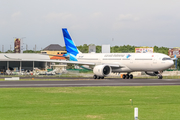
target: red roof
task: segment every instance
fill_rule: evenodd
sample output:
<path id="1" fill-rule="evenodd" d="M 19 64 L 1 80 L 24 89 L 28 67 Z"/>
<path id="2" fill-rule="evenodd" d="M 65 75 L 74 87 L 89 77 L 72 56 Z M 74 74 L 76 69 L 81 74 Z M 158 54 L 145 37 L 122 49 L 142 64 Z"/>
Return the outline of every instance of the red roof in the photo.
<path id="1" fill-rule="evenodd" d="M 65 57 L 61 57 L 61 56 L 63 56 L 63 54 L 57 54 L 56 56 L 51 57 L 50 59 L 62 59 L 62 60 L 66 60 L 66 58 Z M 59 57 L 60 56 L 60 57 Z"/>

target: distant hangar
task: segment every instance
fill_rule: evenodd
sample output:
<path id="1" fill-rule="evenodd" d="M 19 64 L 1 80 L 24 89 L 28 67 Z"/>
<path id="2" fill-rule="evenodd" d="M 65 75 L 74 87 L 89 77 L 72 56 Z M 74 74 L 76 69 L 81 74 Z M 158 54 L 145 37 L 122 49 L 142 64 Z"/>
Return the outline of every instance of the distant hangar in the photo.
<path id="1" fill-rule="evenodd" d="M 7 70 L 8 69 L 17 68 L 21 73 L 21 70 L 32 70 L 36 67 L 42 69 L 46 69 L 49 64 L 50 66 L 50 63 L 45 62 L 41 62 L 35 61 L 35 59 L 38 60 L 50 60 L 49 56 L 47 55 L 38 54 L 28 53 L 0 53 L 0 70 L 3 71 Z"/>
<path id="2" fill-rule="evenodd" d="M 41 52 L 43 54 L 27 53 L 0 53 L 0 70 L 1 72 L 5 72 L 6 70 L 10 70 L 15 68 L 17 72 L 26 71 L 33 71 L 35 67 L 36 68 L 43 70 L 45 70 L 53 68 L 58 67 L 62 69 L 66 69 L 67 64 L 55 65 L 57 64 L 52 64 L 52 62 L 45 62 L 46 60 L 49 61 L 54 59 L 55 60 L 67 60 L 63 56 L 66 52 L 64 48 L 57 44 L 52 44 L 48 46 Z M 56 56 L 53 56 L 54 55 Z"/>

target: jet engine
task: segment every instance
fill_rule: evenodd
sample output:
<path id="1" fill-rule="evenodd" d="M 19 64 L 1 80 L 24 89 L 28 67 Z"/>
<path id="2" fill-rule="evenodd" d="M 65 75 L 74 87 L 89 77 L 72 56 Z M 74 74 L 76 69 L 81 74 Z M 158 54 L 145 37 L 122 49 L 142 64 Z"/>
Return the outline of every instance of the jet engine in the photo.
<path id="1" fill-rule="evenodd" d="M 109 75 L 111 71 L 111 67 L 107 65 L 98 65 L 94 67 L 93 72 L 96 76 L 99 76 L 103 77 L 108 75 L 108 73 Z"/>
<path id="2" fill-rule="evenodd" d="M 148 75 L 153 76 L 158 76 L 159 72 L 157 71 L 153 71 L 155 72 L 144 72 Z"/>

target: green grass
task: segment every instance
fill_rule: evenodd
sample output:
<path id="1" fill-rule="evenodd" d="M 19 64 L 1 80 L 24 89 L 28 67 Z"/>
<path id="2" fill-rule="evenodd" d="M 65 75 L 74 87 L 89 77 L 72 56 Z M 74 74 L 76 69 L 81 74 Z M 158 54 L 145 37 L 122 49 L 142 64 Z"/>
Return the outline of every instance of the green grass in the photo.
<path id="1" fill-rule="evenodd" d="M 0 120 L 61 120 L 59 119 L 68 120 L 91 120 L 95 119 L 112 120 L 133 120 L 134 109 L 131 106 L 130 99 L 133 99 L 134 107 L 139 107 L 139 120 L 176 120 L 180 119 L 180 86 L 155 86 L 143 87 L 138 87 L 72 87 L 50 88 L 0 88 Z"/>

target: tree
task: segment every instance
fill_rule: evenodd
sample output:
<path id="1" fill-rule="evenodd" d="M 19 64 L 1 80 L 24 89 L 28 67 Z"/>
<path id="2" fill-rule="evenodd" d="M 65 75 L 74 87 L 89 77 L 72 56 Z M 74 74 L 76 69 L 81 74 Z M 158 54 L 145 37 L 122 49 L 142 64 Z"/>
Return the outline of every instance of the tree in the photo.
<path id="1" fill-rule="evenodd" d="M 165 47 L 160 47 L 154 46 L 154 52 L 157 53 L 162 53 L 168 55 L 168 52 L 169 48 Z"/>
<path id="2" fill-rule="evenodd" d="M 178 59 L 177 62 L 177 69 L 180 69 L 180 59 Z"/>
<path id="3" fill-rule="evenodd" d="M 74 64 L 67 64 L 67 67 L 65 68 L 70 69 L 74 69 L 74 67 L 75 69 Z"/>
<path id="4" fill-rule="evenodd" d="M 77 46 L 77 50 L 78 48 L 80 52 L 84 53 L 88 53 L 88 48 L 87 44 L 82 45 L 84 46 L 80 45 L 82 46 Z"/>
<path id="5" fill-rule="evenodd" d="M 102 51 L 102 50 L 101 46 L 97 45 L 96 48 L 96 53 L 101 53 Z"/>
<path id="6" fill-rule="evenodd" d="M 138 47 L 129 45 L 124 45 L 122 46 L 114 46 L 110 47 L 111 54 L 112 53 L 133 53 L 135 52 L 135 48 L 139 48 Z M 162 53 L 168 55 L 168 50 L 170 49 L 166 47 L 162 47 L 154 46 L 154 52 L 157 53 Z M 83 53 L 88 53 L 88 49 L 91 44 L 90 45 L 84 44 L 83 46 L 81 45 L 76 47 Z M 96 46 L 96 53 L 101 53 L 101 46 L 97 45 Z"/>
<path id="7" fill-rule="evenodd" d="M 22 52 L 25 53 L 41 53 L 41 51 L 36 51 L 30 50 L 26 50 Z"/>
<path id="8" fill-rule="evenodd" d="M 14 51 L 10 50 L 9 50 L 4 53 L 14 53 Z"/>

